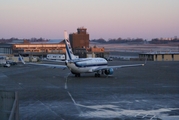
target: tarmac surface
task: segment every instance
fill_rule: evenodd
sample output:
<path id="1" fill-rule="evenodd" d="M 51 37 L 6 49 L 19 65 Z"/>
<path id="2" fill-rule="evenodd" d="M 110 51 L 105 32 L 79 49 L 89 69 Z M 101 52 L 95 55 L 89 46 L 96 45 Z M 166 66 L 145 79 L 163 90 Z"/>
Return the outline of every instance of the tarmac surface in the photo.
<path id="1" fill-rule="evenodd" d="M 17 91 L 19 92 L 19 105 L 20 119 L 23 120 L 81 120 L 101 119 L 130 120 L 179 120 L 179 62 L 154 62 L 148 61 L 144 67 L 140 67 L 122 68 L 114 71 L 113 76 L 102 76 L 99 78 L 94 77 L 94 73 L 86 74 L 82 74 L 80 78 L 77 78 L 72 75 L 68 69 L 63 70 L 59 69 L 49 68 L 42 66 L 26 65 L 20 64 L 6 68 L 0 67 L 0 90 Z M 140 61 L 111 61 L 109 65 L 135 64 L 144 62 Z"/>

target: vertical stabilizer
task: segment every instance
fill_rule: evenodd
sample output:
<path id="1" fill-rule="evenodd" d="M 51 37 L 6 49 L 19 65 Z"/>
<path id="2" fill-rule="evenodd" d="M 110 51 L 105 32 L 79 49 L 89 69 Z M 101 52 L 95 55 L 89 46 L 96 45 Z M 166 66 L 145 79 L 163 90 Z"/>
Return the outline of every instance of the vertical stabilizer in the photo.
<path id="1" fill-rule="evenodd" d="M 24 65 L 25 63 L 21 55 L 19 53 L 19 61 L 23 63 Z"/>
<path id="2" fill-rule="evenodd" d="M 75 59 L 75 57 L 72 51 L 72 50 L 69 39 L 68 40 L 68 35 L 66 31 L 64 31 L 64 35 L 66 47 L 66 60 L 71 60 Z"/>

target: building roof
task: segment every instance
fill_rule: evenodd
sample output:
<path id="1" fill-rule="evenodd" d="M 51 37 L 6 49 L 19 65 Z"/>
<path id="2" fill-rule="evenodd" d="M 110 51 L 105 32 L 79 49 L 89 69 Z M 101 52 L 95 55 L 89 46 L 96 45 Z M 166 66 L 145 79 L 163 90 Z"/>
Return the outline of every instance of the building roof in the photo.
<path id="1" fill-rule="evenodd" d="M 55 43 L 59 43 L 63 42 L 64 39 L 51 39 L 46 42 L 32 42 L 30 42 L 34 44 L 35 43 L 35 44 L 38 43 L 49 43 L 47 44 Z"/>
<path id="2" fill-rule="evenodd" d="M 0 47 L 4 48 L 5 47 L 12 47 L 13 45 L 14 44 L 10 44 L 4 43 L 5 44 L 0 44 Z"/>
<path id="3" fill-rule="evenodd" d="M 167 55 L 174 54 L 179 54 L 179 52 L 148 52 L 146 53 L 140 53 L 140 55 L 162 55 L 167 54 L 165 55 L 169 54 Z"/>

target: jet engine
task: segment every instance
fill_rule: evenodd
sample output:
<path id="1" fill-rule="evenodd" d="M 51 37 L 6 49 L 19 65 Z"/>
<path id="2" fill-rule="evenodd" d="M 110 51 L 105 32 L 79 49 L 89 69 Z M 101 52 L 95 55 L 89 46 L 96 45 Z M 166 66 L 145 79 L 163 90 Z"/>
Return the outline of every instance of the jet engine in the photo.
<path id="1" fill-rule="evenodd" d="M 103 72 L 107 75 L 112 75 L 114 71 L 111 67 L 110 69 L 107 69 Z"/>

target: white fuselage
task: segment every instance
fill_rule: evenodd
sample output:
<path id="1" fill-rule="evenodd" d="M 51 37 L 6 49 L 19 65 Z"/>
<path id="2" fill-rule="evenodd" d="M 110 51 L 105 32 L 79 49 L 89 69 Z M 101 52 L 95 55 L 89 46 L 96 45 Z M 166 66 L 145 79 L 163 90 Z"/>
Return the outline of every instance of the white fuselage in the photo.
<path id="1" fill-rule="evenodd" d="M 68 61 L 67 64 L 67 65 L 71 72 L 76 74 L 79 73 L 87 73 L 94 72 L 94 68 L 95 69 L 102 66 L 107 66 L 107 61 L 103 58 L 83 58 L 81 59 L 77 59 L 72 61 Z"/>

